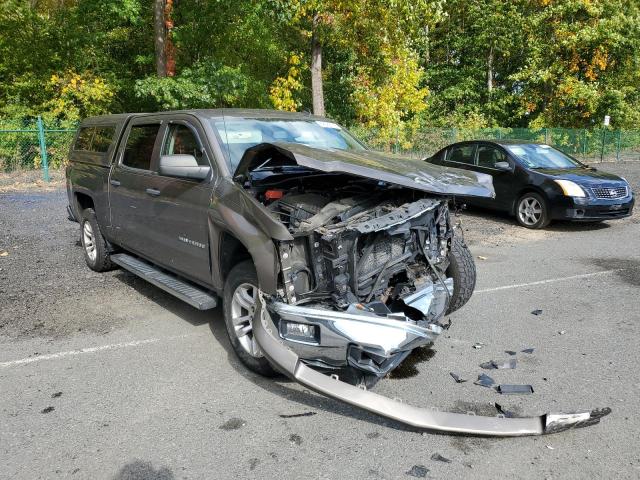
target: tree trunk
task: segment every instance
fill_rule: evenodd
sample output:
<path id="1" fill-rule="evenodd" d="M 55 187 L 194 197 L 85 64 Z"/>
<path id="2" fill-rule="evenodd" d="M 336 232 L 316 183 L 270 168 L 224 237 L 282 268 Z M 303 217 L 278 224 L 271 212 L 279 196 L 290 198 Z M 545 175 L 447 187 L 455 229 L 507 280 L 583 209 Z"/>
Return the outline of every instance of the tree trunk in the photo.
<path id="1" fill-rule="evenodd" d="M 313 113 L 319 116 L 325 116 L 322 74 L 322 46 L 318 38 L 317 29 L 318 18 L 316 14 L 313 20 L 313 30 L 311 42 L 311 75 L 312 91 Z"/>
<path id="2" fill-rule="evenodd" d="M 171 36 L 171 31 L 173 27 L 172 13 L 173 9 L 173 0 L 165 0 L 164 16 L 165 34 L 165 52 L 166 72 L 167 76 L 171 77 L 175 76 L 176 65 L 175 62 L 175 48 Z"/>
<path id="3" fill-rule="evenodd" d="M 493 75 L 494 77 L 493 68 L 494 54 L 493 50 L 493 46 L 491 46 L 489 52 L 487 62 L 487 88 L 489 93 L 491 93 L 493 89 Z"/>
<path id="4" fill-rule="evenodd" d="M 167 75 L 166 40 L 165 11 L 165 0 L 154 0 L 154 35 L 156 70 L 158 77 L 166 77 Z"/>

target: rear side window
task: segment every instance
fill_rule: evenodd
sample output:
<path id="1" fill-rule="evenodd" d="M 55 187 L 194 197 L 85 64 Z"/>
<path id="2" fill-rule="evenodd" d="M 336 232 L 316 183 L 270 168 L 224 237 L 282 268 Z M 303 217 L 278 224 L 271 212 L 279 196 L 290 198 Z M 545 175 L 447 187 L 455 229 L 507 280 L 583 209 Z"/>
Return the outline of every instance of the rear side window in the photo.
<path id="1" fill-rule="evenodd" d="M 115 133 L 115 127 L 96 127 L 94 132 L 91 150 L 92 151 L 103 153 L 107 152 L 113 140 Z"/>
<path id="2" fill-rule="evenodd" d="M 79 151 L 85 151 L 101 153 L 107 152 L 115 134 L 115 127 L 106 126 L 104 127 L 83 127 L 81 128 L 74 146 L 74 150 Z"/>
<path id="3" fill-rule="evenodd" d="M 171 126 L 162 151 L 162 155 L 174 155 L 183 154 L 195 156 L 199 166 L 208 166 L 208 162 L 205 158 L 197 140 L 192 130 L 185 125 L 179 124 Z"/>
<path id="4" fill-rule="evenodd" d="M 74 150 L 79 151 L 91 151 L 91 144 L 94 131 L 94 128 L 84 127 L 80 129 L 78 136 L 74 145 Z"/>
<path id="5" fill-rule="evenodd" d="M 153 151 L 155 142 L 160 126 L 159 124 L 153 124 L 151 125 L 136 125 L 132 126 L 127 140 L 122 163 L 127 166 L 133 168 L 146 170 L 150 170 Z"/>
<path id="6" fill-rule="evenodd" d="M 493 146 L 482 145 L 478 147 L 478 166 L 486 168 L 495 168 L 495 163 L 507 161 L 505 154 L 501 151 Z"/>
<path id="7" fill-rule="evenodd" d="M 474 144 L 466 144 L 452 147 L 449 153 L 447 160 L 450 162 L 454 162 L 474 165 Z"/>

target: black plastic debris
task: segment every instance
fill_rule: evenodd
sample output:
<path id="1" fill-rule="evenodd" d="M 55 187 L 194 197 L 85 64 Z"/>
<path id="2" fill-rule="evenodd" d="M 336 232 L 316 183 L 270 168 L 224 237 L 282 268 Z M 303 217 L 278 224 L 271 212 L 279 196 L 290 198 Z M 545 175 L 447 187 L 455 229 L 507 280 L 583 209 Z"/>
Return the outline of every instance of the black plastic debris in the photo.
<path id="1" fill-rule="evenodd" d="M 533 353 L 535 349 L 533 348 L 529 348 L 521 350 L 522 353 L 531 354 Z"/>
<path id="2" fill-rule="evenodd" d="M 506 352 L 509 355 L 514 356 L 518 353 L 517 352 L 509 350 L 505 350 L 505 354 Z"/>
<path id="3" fill-rule="evenodd" d="M 53 393 L 51 396 L 51 398 L 60 398 L 58 397 L 62 396 L 62 392 L 61 391 L 59 392 Z"/>
<path id="4" fill-rule="evenodd" d="M 447 330 L 451 327 L 452 323 L 452 321 L 450 318 L 447 323 L 439 325 L 441 326 L 443 330 Z"/>
<path id="5" fill-rule="evenodd" d="M 475 343 L 472 347 L 472 348 L 477 349 L 478 349 L 482 348 L 485 344 L 481 342 L 479 342 Z"/>
<path id="6" fill-rule="evenodd" d="M 431 457 L 431 460 L 438 461 L 446 463 L 450 463 L 453 462 L 449 459 L 445 457 L 444 457 L 438 453 L 434 453 Z"/>
<path id="7" fill-rule="evenodd" d="M 51 406 L 49 406 L 45 408 L 41 411 L 41 413 L 46 414 L 51 412 L 55 410 L 55 407 Z"/>
<path id="8" fill-rule="evenodd" d="M 514 418 L 514 413 L 507 410 L 499 404 L 498 403 L 494 403 L 494 405 L 497 411 L 506 418 Z"/>
<path id="9" fill-rule="evenodd" d="M 425 478 L 429 471 L 424 465 L 414 465 L 410 470 L 406 472 L 406 475 L 411 476 L 417 478 Z"/>
<path id="10" fill-rule="evenodd" d="M 317 412 L 315 412 L 309 411 L 311 412 L 307 412 L 295 414 L 280 414 L 279 417 L 284 418 L 290 418 L 307 417 L 312 416 L 317 414 Z"/>
<path id="11" fill-rule="evenodd" d="M 543 312 L 543 310 L 541 309 L 536 309 L 532 311 L 531 314 L 538 316 L 542 314 Z"/>
<path id="12" fill-rule="evenodd" d="M 463 383 L 467 381 L 466 379 L 463 379 L 459 376 L 453 372 L 450 372 L 450 376 L 454 379 L 456 383 Z"/>
<path id="13" fill-rule="evenodd" d="M 492 378 L 485 374 L 479 374 L 478 377 L 477 381 L 474 382 L 475 385 L 479 385 L 485 387 L 492 387 L 495 383 L 495 382 Z"/>
<path id="14" fill-rule="evenodd" d="M 517 359 L 515 358 L 511 358 L 504 361 L 499 361 L 493 360 L 479 364 L 481 368 L 490 370 L 491 369 L 516 369 Z"/>
<path id="15" fill-rule="evenodd" d="M 500 385 L 496 388 L 497 393 L 508 395 L 523 395 L 535 393 L 531 385 L 514 385 L 504 384 Z"/>

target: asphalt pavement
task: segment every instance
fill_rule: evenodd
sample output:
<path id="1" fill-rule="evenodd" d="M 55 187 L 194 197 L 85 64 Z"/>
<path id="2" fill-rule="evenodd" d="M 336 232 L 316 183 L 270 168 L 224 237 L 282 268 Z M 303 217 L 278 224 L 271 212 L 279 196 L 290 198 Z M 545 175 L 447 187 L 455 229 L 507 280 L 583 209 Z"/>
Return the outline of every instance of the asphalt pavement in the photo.
<path id="1" fill-rule="evenodd" d="M 461 215 L 463 229 L 479 268 L 477 291 L 467 305 L 451 316 L 452 325 L 431 349 L 410 357 L 394 375 L 377 384 L 374 391 L 419 406 L 484 415 L 497 415 L 495 403 L 518 416 L 609 407 L 613 412 L 598 425 L 547 436 L 502 439 L 478 438 L 419 432 L 308 391 L 285 378 L 270 380 L 248 373 L 232 354 L 219 310 L 201 313 L 126 272 L 93 273 L 83 264 L 77 225 L 65 220 L 66 197 L 62 190 L 42 192 L 32 190 L 0 194 L 0 252 L 8 253 L 0 258 L 0 478 L 175 479 L 190 478 L 366 478 L 640 478 L 640 360 L 637 349 L 640 330 L 640 222 L 639 217 L 593 225 L 555 224 L 543 231 L 526 231 L 504 216 L 474 210 Z M 532 384 L 535 393 L 524 396 L 504 396 L 473 383 L 481 372 L 489 374 L 498 383 Z M 622 172 L 640 192 L 640 163 L 604 166 L 605 171 Z M 506 350 L 516 352 L 517 369 L 484 371 L 480 362 L 513 358 Z M 456 384 L 450 371 L 469 381 Z"/>

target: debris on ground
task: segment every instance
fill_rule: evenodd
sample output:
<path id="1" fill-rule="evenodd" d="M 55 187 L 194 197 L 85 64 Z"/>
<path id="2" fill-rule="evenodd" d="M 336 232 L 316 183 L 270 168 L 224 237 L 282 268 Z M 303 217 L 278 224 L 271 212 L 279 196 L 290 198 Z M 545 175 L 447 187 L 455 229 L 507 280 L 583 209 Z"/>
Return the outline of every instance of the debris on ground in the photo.
<path id="1" fill-rule="evenodd" d="M 551 445 L 546 445 L 546 448 L 550 450 L 554 450 L 554 447 L 550 446 Z"/>
<path id="2" fill-rule="evenodd" d="M 444 457 L 438 453 L 434 453 L 431 457 L 431 460 L 438 461 L 445 463 L 450 463 L 453 462 L 449 459 L 445 457 Z"/>
<path id="3" fill-rule="evenodd" d="M 564 330 L 562 330 L 558 332 L 560 334 L 558 335 L 563 335 L 567 332 Z"/>
<path id="4" fill-rule="evenodd" d="M 514 356 L 518 353 L 517 352 L 509 350 L 505 350 L 505 354 L 506 352 L 509 355 Z"/>
<path id="5" fill-rule="evenodd" d="M 482 348 L 485 344 L 481 342 L 479 342 L 475 343 L 472 347 L 472 348 L 477 349 L 478 349 Z"/>
<path id="6" fill-rule="evenodd" d="M 51 396 L 51 398 L 60 398 L 58 397 L 62 396 L 62 392 L 61 391 L 59 392 L 53 393 Z"/>
<path id="7" fill-rule="evenodd" d="M 514 418 L 514 413 L 507 410 L 499 404 L 498 403 L 494 403 L 496 410 L 506 418 Z"/>
<path id="8" fill-rule="evenodd" d="M 515 395 L 522 394 L 522 395 L 535 393 L 531 385 L 518 385 L 502 384 L 497 387 L 496 390 L 499 393 L 507 395 Z"/>
<path id="9" fill-rule="evenodd" d="M 463 379 L 459 376 L 453 372 L 450 372 L 450 376 L 454 379 L 456 383 L 463 383 L 467 381 L 466 379 Z"/>
<path id="10" fill-rule="evenodd" d="M 294 445 L 300 446 L 303 442 L 302 438 L 300 435 L 296 434 L 291 434 L 289 438 L 289 440 L 290 442 L 296 444 Z"/>
<path id="11" fill-rule="evenodd" d="M 429 471 L 424 465 L 414 465 L 410 470 L 406 472 L 406 475 L 411 476 L 417 478 L 425 478 Z"/>
<path id="12" fill-rule="evenodd" d="M 487 257 L 479 255 L 476 257 L 481 260 L 487 260 Z"/>
<path id="13" fill-rule="evenodd" d="M 7 251 L 3 250 L 4 251 L 0 251 L 0 257 L 5 257 L 9 255 L 9 253 Z"/>
<path id="14" fill-rule="evenodd" d="M 500 361 L 492 360 L 480 364 L 480 367 L 484 369 L 515 369 L 517 364 L 517 358 L 511 358 L 504 361 Z"/>
<path id="15" fill-rule="evenodd" d="M 495 382 L 492 378 L 485 374 L 479 374 L 478 377 L 477 381 L 474 382 L 474 384 L 479 385 L 485 387 L 492 387 L 495 383 Z"/>
<path id="16" fill-rule="evenodd" d="M 317 412 L 314 412 L 311 411 L 302 413 L 294 414 L 280 414 L 279 417 L 284 418 L 290 418 L 307 417 L 312 416 L 317 414 Z"/>
<path id="17" fill-rule="evenodd" d="M 452 323 L 452 320 L 449 318 L 448 322 L 444 324 L 441 324 L 441 327 L 444 329 L 442 330 L 447 330 L 451 327 Z"/>
<path id="18" fill-rule="evenodd" d="M 219 429 L 230 431 L 228 430 L 236 430 L 240 428 L 245 425 L 247 425 L 245 421 L 239 418 L 231 418 L 219 427 Z"/>
<path id="19" fill-rule="evenodd" d="M 520 351 L 523 353 L 530 354 L 532 354 L 533 353 L 535 349 L 533 348 L 527 348 Z"/>
<path id="20" fill-rule="evenodd" d="M 543 310 L 541 309 L 536 309 L 532 311 L 531 314 L 538 316 L 542 314 L 543 312 Z"/>
<path id="21" fill-rule="evenodd" d="M 51 406 L 44 408 L 41 412 L 41 413 L 46 414 L 51 412 L 55 410 L 55 407 Z"/>

